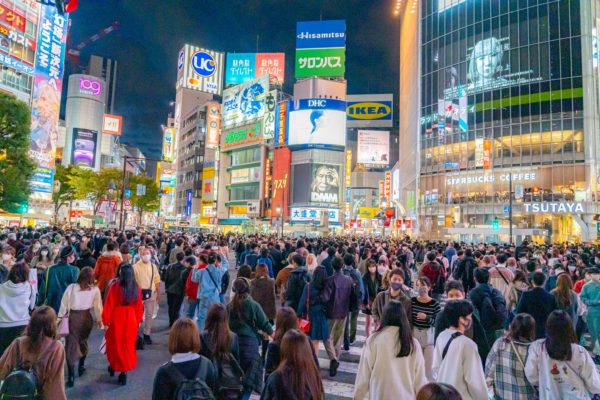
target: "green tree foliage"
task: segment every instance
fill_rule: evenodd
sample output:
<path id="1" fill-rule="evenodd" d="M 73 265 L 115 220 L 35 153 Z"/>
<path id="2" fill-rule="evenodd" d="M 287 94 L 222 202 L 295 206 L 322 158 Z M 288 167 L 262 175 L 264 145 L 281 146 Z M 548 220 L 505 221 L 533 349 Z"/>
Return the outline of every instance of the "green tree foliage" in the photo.
<path id="1" fill-rule="evenodd" d="M 70 177 L 73 173 L 74 166 L 70 165 L 66 167 L 58 164 L 55 171 L 55 189 L 52 194 L 52 197 L 54 205 L 54 216 L 56 218 L 61 208 L 76 199 L 74 190 L 70 183 Z"/>
<path id="2" fill-rule="evenodd" d="M 111 182 L 116 188 L 115 198 L 119 196 L 122 179 L 122 172 L 118 169 L 104 169 L 98 172 L 89 169 L 77 168 L 73 168 L 68 180 L 69 184 L 72 188 L 75 199 L 82 200 L 88 200 L 92 203 L 95 217 L 99 209 L 102 200 L 108 199 Z"/>
<path id="3" fill-rule="evenodd" d="M 26 204 L 31 191 L 29 181 L 34 172 L 35 166 L 28 154 L 31 117 L 31 111 L 27 104 L 9 95 L 0 93 L 0 151 L 1 155 L 0 160 L 0 208 L 10 212 L 18 212 L 21 205 Z"/>
<path id="4" fill-rule="evenodd" d="M 155 180 L 151 177 L 146 175 L 131 175 L 128 180 L 128 186 L 132 191 L 132 195 L 131 199 L 132 205 L 136 207 L 139 214 L 140 222 L 142 217 L 143 212 L 150 212 L 157 211 L 159 207 L 159 190 Z M 144 195 L 138 195 L 137 190 L 137 184 L 145 185 L 146 189 Z"/>

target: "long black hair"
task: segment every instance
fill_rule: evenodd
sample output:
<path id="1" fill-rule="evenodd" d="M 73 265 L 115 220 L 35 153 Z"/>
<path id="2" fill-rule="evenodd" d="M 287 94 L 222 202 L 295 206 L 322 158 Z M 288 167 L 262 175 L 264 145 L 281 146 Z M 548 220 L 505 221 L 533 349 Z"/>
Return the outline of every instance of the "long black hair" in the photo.
<path id="1" fill-rule="evenodd" d="M 397 301 L 390 301 L 384 309 L 381 325 L 376 332 L 377 335 L 387 327 L 392 326 L 399 328 L 398 336 L 399 346 L 399 351 L 396 357 L 407 357 L 412 353 L 414 345 L 412 331 L 403 304 Z"/>
<path id="2" fill-rule="evenodd" d="M 327 277 L 328 277 L 326 269 L 322 266 L 317 266 L 313 272 L 312 280 L 311 283 L 314 287 L 320 291 L 321 290 L 325 287 L 327 281 Z"/>
<path id="3" fill-rule="evenodd" d="M 565 311 L 559 310 L 554 310 L 549 316 L 546 323 L 546 334 L 545 347 L 551 359 L 562 361 L 570 361 L 572 358 L 572 343 L 577 343 L 577 339 L 570 316 Z"/>
<path id="4" fill-rule="evenodd" d="M 139 293 L 139 289 L 135 279 L 133 268 L 130 264 L 121 264 L 119 268 L 119 285 L 120 285 L 123 303 L 125 305 L 132 304 L 138 300 Z"/>

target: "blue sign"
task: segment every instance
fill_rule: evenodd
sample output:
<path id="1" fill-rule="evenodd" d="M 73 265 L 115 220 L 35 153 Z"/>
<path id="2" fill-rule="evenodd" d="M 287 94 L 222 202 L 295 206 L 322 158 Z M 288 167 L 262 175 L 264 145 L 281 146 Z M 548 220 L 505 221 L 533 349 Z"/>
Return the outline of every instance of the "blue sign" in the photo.
<path id="1" fill-rule="evenodd" d="M 126 198 L 130 198 L 132 196 L 132 192 L 131 189 L 125 189 L 124 195 Z"/>
<path id="2" fill-rule="evenodd" d="M 33 75 L 35 71 L 34 67 L 26 64 L 8 55 L 0 53 L 0 63 L 13 68 L 20 72 L 30 75 Z"/>
<path id="3" fill-rule="evenodd" d="M 210 77 L 215 73 L 216 69 L 216 63 L 214 57 L 208 53 L 204 51 L 198 51 L 192 55 L 191 62 L 192 67 L 197 74 L 203 77 Z"/>
<path id="4" fill-rule="evenodd" d="M 183 68 L 185 56 L 184 55 L 184 50 L 180 51 L 178 59 L 178 70 L 181 70 Z"/>
<path id="5" fill-rule="evenodd" d="M 393 106 L 392 101 L 361 101 L 357 102 L 347 102 L 347 113 L 349 121 L 356 120 L 381 121 L 391 121 L 393 116 L 392 110 Z"/>
<path id="6" fill-rule="evenodd" d="M 54 176 L 54 169 L 42 167 L 38 167 L 35 171 L 32 179 L 31 180 L 31 187 L 32 191 L 36 192 L 47 193 L 52 193 Z"/>
<path id="7" fill-rule="evenodd" d="M 296 100 L 292 102 L 293 108 L 289 111 L 308 110 L 320 109 L 327 110 L 336 110 L 346 112 L 346 102 L 339 100 L 328 99 L 322 98 L 316 98 L 314 99 L 308 99 Z"/>
<path id="8" fill-rule="evenodd" d="M 346 20 L 329 20 L 327 21 L 319 21 L 297 22 L 296 49 L 334 48 L 344 48 L 346 41 Z"/>
<path id="9" fill-rule="evenodd" d="M 510 206 L 506 205 L 505 205 L 503 210 L 505 214 L 506 213 L 510 213 Z"/>
<path id="10" fill-rule="evenodd" d="M 226 70 L 225 84 L 240 84 L 255 78 L 256 60 L 256 53 L 227 53 Z"/>

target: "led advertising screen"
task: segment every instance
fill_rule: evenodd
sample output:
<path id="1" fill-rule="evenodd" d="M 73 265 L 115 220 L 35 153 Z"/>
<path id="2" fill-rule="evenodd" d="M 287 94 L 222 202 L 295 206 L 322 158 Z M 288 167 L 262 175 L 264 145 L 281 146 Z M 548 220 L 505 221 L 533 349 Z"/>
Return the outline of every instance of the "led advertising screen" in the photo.
<path id="1" fill-rule="evenodd" d="M 225 85 L 231 85 L 240 84 L 265 75 L 270 75 L 270 83 L 282 85 L 284 83 L 285 63 L 285 53 L 227 53 L 226 69 L 225 74 Z"/>
<path id="2" fill-rule="evenodd" d="M 359 130 L 358 132 L 357 155 L 357 163 L 364 164 L 368 166 L 383 167 L 387 167 L 389 164 L 389 131 Z"/>
<path id="3" fill-rule="evenodd" d="M 297 22 L 295 72 L 296 78 L 310 77 L 314 76 L 333 77 L 343 77 L 345 72 L 345 55 L 346 33 L 346 24 L 345 20 L 328 20 L 324 21 Z"/>
<path id="4" fill-rule="evenodd" d="M 225 90 L 223 94 L 222 121 L 223 128 L 232 126 L 246 124 L 264 116 L 265 108 L 265 100 L 269 90 L 269 83 L 268 76 L 266 75 L 261 77 L 233 87 Z"/>
<path id="5" fill-rule="evenodd" d="M 342 168 L 338 165 L 320 164 L 301 164 L 293 166 L 293 203 L 310 203 L 339 204 L 340 200 L 341 180 L 340 173 Z M 311 183 L 307 192 L 307 182 Z"/>
<path id="6" fill-rule="evenodd" d="M 207 118 L 206 135 L 206 139 L 205 143 L 207 148 L 215 148 L 218 146 L 220 138 L 221 118 L 221 104 L 215 102 L 211 102 L 207 104 Z"/>
<path id="7" fill-rule="evenodd" d="M 98 132 L 93 130 L 77 128 L 73 128 L 73 135 L 72 156 L 71 163 L 77 167 L 90 168 L 95 168 L 95 158 L 97 143 Z"/>
<path id="8" fill-rule="evenodd" d="M 290 103 L 287 132 L 287 142 L 289 146 L 294 146 L 298 148 L 317 147 L 321 147 L 325 148 L 332 147 L 345 147 L 346 137 L 346 102 L 338 100 L 326 99 L 306 99 L 304 100 L 297 100 Z"/>
<path id="9" fill-rule="evenodd" d="M 169 162 L 173 161 L 174 149 L 174 128 L 165 128 L 163 132 L 163 140 L 162 159 Z"/>

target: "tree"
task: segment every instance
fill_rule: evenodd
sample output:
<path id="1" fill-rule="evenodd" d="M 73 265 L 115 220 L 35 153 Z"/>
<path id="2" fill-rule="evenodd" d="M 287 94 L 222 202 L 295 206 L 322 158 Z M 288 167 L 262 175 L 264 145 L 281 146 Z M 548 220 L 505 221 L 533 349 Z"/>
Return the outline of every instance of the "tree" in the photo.
<path id="1" fill-rule="evenodd" d="M 132 195 L 131 199 L 132 205 L 136 207 L 139 214 L 139 220 L 141 224 L 143 212 L 150 212 L 157 211 L 159 207 L 159 190 L 155 180 L 151 177 L 146 175 L 133 175 L 129 177 L 128 186 L 132 191 Z M 137 184 L 145 185 L 145 194 L 141 195 L 138 195 L 137 190 Z"/>
<path id="2" fill-rule="evenodd" d="M 31 192 L 29 180 L 33 175 L 35 167 L 28 154 L 31 119 L 31 111 L 26 103 L 6 94 L 0 93 L 0 151 L 2 155 L 0 159 L 0 208 L 10 212 L 21 212 L 21 206 L 27 204 L 28 198 Z"/>
<path id="3" fill-rule="evenodd" d="M 102 200 L 107 200 L 112 181 L 117 194 L 121 192 L 122 172 L 118 169 L 104 169 L 99 172 L 90 169 L 86 169 L 77 167 L 72 169 L 72 173 L 68 179 L 69 184 L 72 188 L 75 199 L 86 200 L 91 201 L 93 208 L 93 215 L 96 216 Z"/>
<path id="4" fill-rule="evenodd" d="M 52 198 L 54 205 L 54 216 L 55 222 L 61 208 L 65 205 L 76 199 L 74 190 L 70 182 L 70 177 L 73 173 L 74 166 L 70 165 L 66 167 L 59 164 L 56 165 L 55 178 L 55 189 L 52 194 Z"/>

